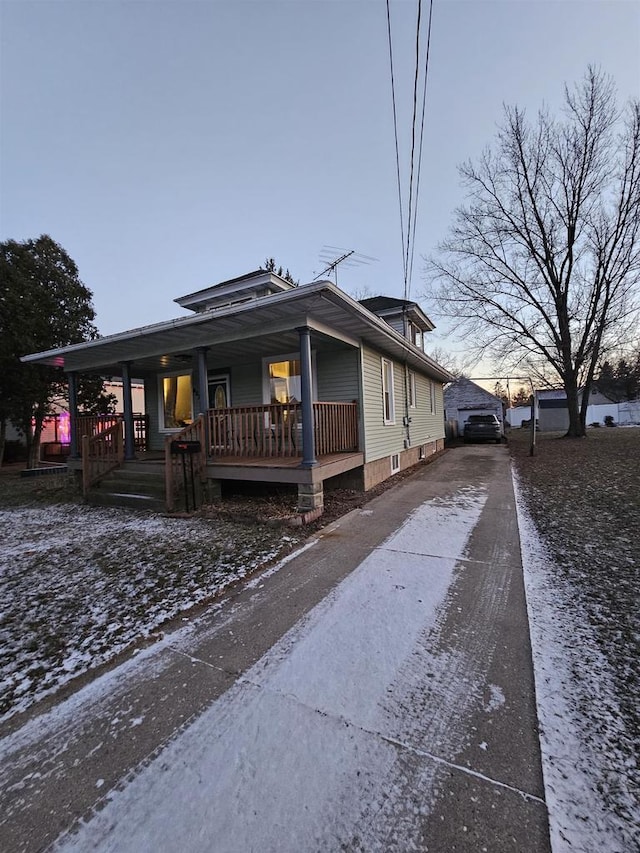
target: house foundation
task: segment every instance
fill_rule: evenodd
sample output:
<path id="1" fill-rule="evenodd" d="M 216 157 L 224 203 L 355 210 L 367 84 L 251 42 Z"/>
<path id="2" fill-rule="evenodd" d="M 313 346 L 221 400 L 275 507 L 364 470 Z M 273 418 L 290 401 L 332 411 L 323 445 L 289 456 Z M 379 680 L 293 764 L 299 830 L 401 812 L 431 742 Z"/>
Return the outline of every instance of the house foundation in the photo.
<path id="1" fill-rule="evenodd" d="M 322 511 L 324 504 L 324 491 L 322 482 L 317 482 L 313 483 L 302 483 L 298 484 L 298 511 L 301 513 L 306 513 L 313 510 L 318 510 Z"/>

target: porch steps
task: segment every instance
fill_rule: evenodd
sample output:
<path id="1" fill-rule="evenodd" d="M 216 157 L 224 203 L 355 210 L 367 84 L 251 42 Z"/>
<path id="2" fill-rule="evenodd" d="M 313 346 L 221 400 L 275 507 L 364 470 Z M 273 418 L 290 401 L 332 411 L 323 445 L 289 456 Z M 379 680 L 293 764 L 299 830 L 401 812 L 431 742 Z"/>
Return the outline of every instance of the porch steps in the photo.
<path id="1" fill-rule="evenodd" d="M 91 505 L 106 506 L 122 506 L 157 511 L 162 511 L 166 509 L 165 495 L 165 480 L 164 467 L 162 463 L 142 462 L 130 462 L 112 472 L 89 490 L 88 501 Z"/>

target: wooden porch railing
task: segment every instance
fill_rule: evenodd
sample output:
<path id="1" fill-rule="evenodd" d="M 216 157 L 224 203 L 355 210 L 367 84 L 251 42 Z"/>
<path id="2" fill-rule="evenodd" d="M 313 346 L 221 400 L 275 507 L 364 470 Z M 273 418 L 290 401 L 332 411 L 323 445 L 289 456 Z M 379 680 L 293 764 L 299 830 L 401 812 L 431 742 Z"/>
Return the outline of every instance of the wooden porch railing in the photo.
<path id="1" fill-rule="evenodd" d="M 188 488 L 192 487 L 191 476 L 193 476 L 193 487 L 198 498 L 201 494 L 203 474 L 206 460 L 205 423 L 205 416 L 200 415 L 194 422 L 177 433 L 170 434 L 165 440 L 165 477 L 167 510 L 172 513 L 176 508 L 180 495 L 184 496 L 184 471 L 183 464 L 188 465 Z M 201 448 L 200 452 L 192 455 L 184 460 L 182 456 L 171 452 L 171 443 L 181 441 L 199 441 Z"/>
<path id="2" fill-rule="evenodd" d="M 340 452 L 358 451 L 358 420 L 357 403 L 323 402 L 313 403 L 315 435 L 315 452 L 317 456 Z"/>
<path id="3" fill-rule="evenodd" d="M 118 422 L 123 420 L 123 414 L 110 414 L 106 415 L 79 415 L 77 420 L 78 430 L 78 439 L 80 447 L 82 447 L 82 440 L 85 435 L 92 437 L 110 428 Z M 148 421 L 148 415 L 144 414 L 133 414 L 134 428 L 134 446 L 136 451 L 145 451 L 147 447 Z"/>
<path id="4" fill-rule="evenodd" d="M 107 429 L 101 431 L 94 435 L 90 435 L 86 433 L 82 435 L 82 455 L 83 461 L 82 470 L 83 494 L 86 498 L 90 488 L 110 472 L 121 465 L 124 457 L 123 423 L 118 420 Z"/>
<path id="5" fill-rule="evenodd" d="M 214 456 L 260 457 L 302 457 L 302 420 L 301 405 L 297 403 L 221 408 L 208 410 L 210 453 Z M 357 403 L 315 402 L 313 406 L 315 434 L 315 455 L 358 450 Z"/>

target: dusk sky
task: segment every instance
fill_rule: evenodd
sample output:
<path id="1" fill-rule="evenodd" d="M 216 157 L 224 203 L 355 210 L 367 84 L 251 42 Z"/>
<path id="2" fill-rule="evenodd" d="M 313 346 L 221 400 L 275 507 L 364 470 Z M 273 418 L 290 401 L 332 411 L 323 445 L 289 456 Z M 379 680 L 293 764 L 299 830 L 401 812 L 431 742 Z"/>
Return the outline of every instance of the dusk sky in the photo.
<path id="1" fill-rule="evenodd" d="M 40 2 L 1 0 L 0 239 L 26 239 L 48 232 L 78 263 L 82 280 L 93 291 L 99 332 L 107 334 L 185 314 L 172 299 L 257 268 L 271 255 L 303 283 L 322 272 L 323 246 L 342 247 L 378 259 L 365 266 L 339 269 L 338 284 L 348 291 L 404 295 L 385 5 L 384 0 L 265 0 L 261 2 L 92 0 Z M 576 82 L 591 62 L 615 78 L 621 102 L 640 95 L 640 2 L 636 0 L 551 0 L 547 2 L 435 0 L 414 268 L 410 297 L 420 300 L 424 255 L 431 254 L 451 223 L 453 210 L 463 200 L 456 167 L 463 160 L 477 157 L 493 137 L 504 103 L 524 105 L 533 116 L 544 101 L 553 109 L 561 102 L 564 81 Z M 401 153 L 405 189 L 409 153 L 416 11 L 416 1 L 396 0 L 391 5 Z M 422 303 L 437 324 L 438 314 Z"/>

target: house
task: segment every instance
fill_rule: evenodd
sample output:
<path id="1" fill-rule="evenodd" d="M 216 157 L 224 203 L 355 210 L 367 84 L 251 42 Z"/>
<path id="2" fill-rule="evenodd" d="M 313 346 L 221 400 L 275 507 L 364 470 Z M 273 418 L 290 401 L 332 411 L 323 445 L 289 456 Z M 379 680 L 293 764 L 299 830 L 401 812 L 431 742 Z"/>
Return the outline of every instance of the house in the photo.
<path id="1" fill-rule="evenodd" d="M 541 431 L 553 431 L 566 432 L 569 427 L 569 416 L 565 389 L 540 389 L 536 393 L 539 415 L 539 427 Z M 586 425 L 604 423 L 605 417 L 611 417 L 617 423 L 623 423 L 628 422 L 624 405 L 616 403 L 593 386 L 590 393 L 586 416 Z M 582 405 L 583 388 L 578 391 L 578 404 Z"/>
<path id="2" fill-rule="evenodd" d="M 172 508 L 188 468 L 216 494 L 227 479 L 297 484 L 299 511 L 319 514 L 322 510 L 324 484 L 343 482 L 365 490 L 444 447 L 443 384 L 453 377 L 423 352 L 423 336 L 434 326 L 414 302 L 384 298 L 358 302 L 326 280 L 297 286 L 270 271 L 258 270 L 175 299 L 179 306 L 191 312 L 188 316 L 25 357 L 23 361 L 62 367 L 68 376 L 71 406 L 71 466 L 82 472 L 86 494 L 117 465 L 132 471 L 136 460 L 131 394 L 132 376 L 144 383 L 145 410 L 148 420 L 146 459 L 164 460 L 167 505 Z M 124 393 L 124 439 L 121 426 L 111 425 L 108 430 L 87 429 L 77 411 L 76 378 L 83 373 L 122 378 Z M 191 455 L 185 469 L 185 454 Z"/>
<path id="3" fill-rule="evenodd" d="M 501 399 L 465 377 L 461 377 L 447 385 L 444 391 L 444 398 L 445 418 L 447 422 L 454 422 L 457 426 L 457 433 L 461 435 L 464 429 L 464 423 L 471 415 L 494 414 L 499 418 L 504 434 L 503 403 Z"/>

